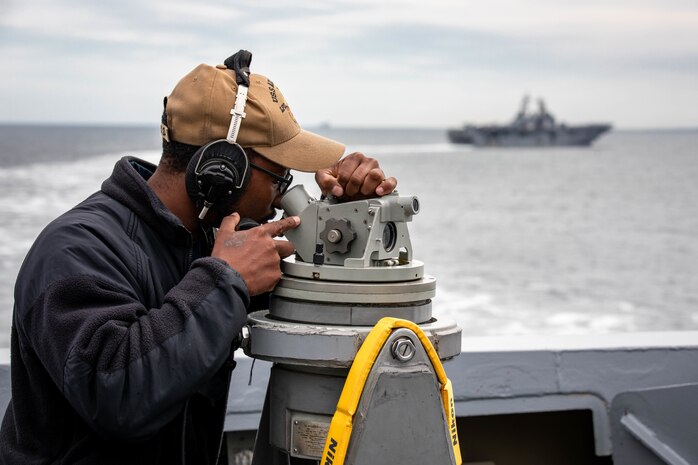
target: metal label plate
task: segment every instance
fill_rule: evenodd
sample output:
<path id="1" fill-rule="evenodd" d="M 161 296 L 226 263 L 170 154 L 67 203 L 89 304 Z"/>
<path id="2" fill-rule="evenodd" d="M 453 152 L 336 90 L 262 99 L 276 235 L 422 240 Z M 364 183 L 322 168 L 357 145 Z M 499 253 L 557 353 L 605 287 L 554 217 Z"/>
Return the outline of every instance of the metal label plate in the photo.
<path id="1" fill-rule="evenodd" d="M 330 427 L 331 417 L 327 416 L 298 413 L 293 413 L 291 420 L 291 442 L 290 455 L 301 458 L 320 459 L 323 452 L 327 435 Z"/>

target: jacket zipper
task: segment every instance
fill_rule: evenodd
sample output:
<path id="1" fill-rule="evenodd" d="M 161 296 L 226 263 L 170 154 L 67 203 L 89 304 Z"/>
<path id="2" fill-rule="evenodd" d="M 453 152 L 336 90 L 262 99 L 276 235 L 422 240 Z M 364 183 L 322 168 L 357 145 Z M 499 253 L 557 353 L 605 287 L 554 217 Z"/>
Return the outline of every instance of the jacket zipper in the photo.
<path id="1" fill-rule="evenodd" d="M 185 256 L 185 260 L 183 273 L 186 274 L 186 273 L 191 265 L 193 256 L 193 238 L 190 232 L 187 239 L 187 255 Z"/>
<path id="2" fill-rule="evenodd" d="M 183 412 L 182 430 L 181 437 L 181 465 L 186 465 L 186 443 L 187 421 L 188 410 L 189 404 L 189 400 L 187 400 L 184 407 Z"/>
<path id="3" fill-rule="evenodd" d="M 181 438 L 181 464 L 186 465 L 186 439 L 187 421 L 187 417 L 189 405 L 189 400 L 187 400 L 184 405 Z M 187 253 L 184 258 L 184 266 L 183 273 L 185 275 L 191 264 L 193 253 L 193 239 L 190 233 L 187 239 Z"/>

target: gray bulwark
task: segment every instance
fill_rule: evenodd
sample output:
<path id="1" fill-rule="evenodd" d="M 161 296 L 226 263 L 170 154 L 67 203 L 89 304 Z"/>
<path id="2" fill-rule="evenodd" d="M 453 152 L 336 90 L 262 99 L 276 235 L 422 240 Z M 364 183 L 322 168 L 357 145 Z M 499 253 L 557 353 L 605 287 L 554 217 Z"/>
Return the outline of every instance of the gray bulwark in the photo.
<path id="1" fill-rule="evenodd" d="M 463 338 L 461 355 L 444 363 L 444 367 L 453 384 L 456 403 L 456 413 L 459 418 L 514 413 L 588 410 L 592 412 L 596 455 L 607 456 L 613 452 L 611 425 L 611 404 L 616 396 L 625 392 L 676 385 L 698 383 L 698 331 L 685 331 L 586 336 L 522 336 Z M 257 359 L 252 370 L 252 360 L 239 351 L 235 354 L 239 364 L 233 374 L 225 426 L 227 432 L 255 430 L 258 425 L 272 363 Z M 0 411 L 4 414 L 10 395 L 9 350 L 0 350 Z M 677 453 L 685 454 L 679 445 L 672 445 Z M 644 423 L 648 423 L 642 416 L 635 414 Z M 648 397 L 651 406 L 654 401 L 652 397 Z"/>
<path id="2" fill-rule="evenodd" d="M 615 465 L 654 464 L 688 465 L 698 463 L 698 383 L 628 391 L 618 395 L 613 400 L 611 410 L 612 429 Z"/>
<path id="3" fill-rule="evenodd" d="M 489 415 L 586 410 L 592 414 L 595 451 L 597 456 L 609 456 L 613 451 L 611 427 L 611 403 L 618 394 L 634 390 L 698 382 L 698 331 L 686 331 L 584 336 L 541 336 L 463 337 L 461 356 L 444 362 L 444 368 L 453 385 L 456 404 L 456 413 L 459 418 Z M 258 422 L 271 363 L 257 359 L 252 376 L 252 387 L 247 387 L 252 359 L 240 357 L 233 379 L 225 430 L 238 431 L 249 429 Z M 467 438 L 460 437 L 464 444 Z"/>

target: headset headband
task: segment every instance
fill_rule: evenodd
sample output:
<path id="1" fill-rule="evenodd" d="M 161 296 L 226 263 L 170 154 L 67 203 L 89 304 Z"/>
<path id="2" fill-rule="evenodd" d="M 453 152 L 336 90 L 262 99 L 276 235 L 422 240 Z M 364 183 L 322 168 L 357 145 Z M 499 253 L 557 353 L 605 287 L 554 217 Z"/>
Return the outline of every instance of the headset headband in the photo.
<path id="1" fill-rule="evenodd" d="M 245 50 L 241 50 L 224 61 L 226 68 L 234 71 L 236 76 L 237 91 L 234 105 L 230 112 L 232 116 L 226 138 L 211 142 L 200 149 L 195 166 L 193 157 L 189 164 L 192 169 L 192 180 L 187 179 L 187 188 L 190 196 L 194 199 L 203 194 L 203 206 L 198 216 L 202 221 L 216 201 L 232 196 L 237 191 L 242 190 L 248 176 L 249 164 L 247 156 L 242 147 L 236 143 L 242 120 L 246 115 L 244 111 L 248 94 L 251 57 L 251 53 Z M 236 167 L 236 159 L 241 160 Z"/>
<path id="2" fill-rule="evenodd" d="M 252 55 L 249 51 L 241 50 L 224 61 L 226 67 L 235 71 L 238 88 L 235 102 L 233 107 L 230 112 L 232 116 L 226 139 L 229 143 L 236 143 L 242 120 L 246 115 L 244 111 L 246 103 L 249 84 L 250 67 Z"/>

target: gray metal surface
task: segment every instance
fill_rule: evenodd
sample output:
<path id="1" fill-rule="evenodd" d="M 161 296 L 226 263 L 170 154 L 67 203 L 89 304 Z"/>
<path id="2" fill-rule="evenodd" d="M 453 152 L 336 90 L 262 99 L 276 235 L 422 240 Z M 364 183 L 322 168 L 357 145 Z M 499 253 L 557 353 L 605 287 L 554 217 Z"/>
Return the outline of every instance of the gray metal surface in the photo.
<path id="1" fill-rule="evenodd" d="M 380 352 L 368 377 L 355 414 L 353 428 L 345 461 L 345 465 L 374 465 L 378 463 L 408 465 L 419 465 L 430 463 L 442 465 L 455 464 L 449 431 L 440 395 L 439 384 L 430 361 L 418 338 L 412 331 L 402 328 L 394 331 L 388 339 Z M 408 361 L 394 357 L 392 348 L 399 339 L 411 340 L 414 351 Z"/>
<path id="2" fill-rule="evenodd" d="M 348 370 L 323 371 L 319 372 L 305 371 L 299 371 L 276 364 L 271 369 L 269 386 L 270 394 L 270 444 L 280 449 L 289 451 L 290 456 L 310 458 L 319 458 L 323 450 L 316 455 L 308 453 L 314 450 L 309 444 L 305 447 L 298 443 L 298 425 L 294 425 L 294 421 L 304 421 L 312 419 L 314 426 L 313 431 L 327 430 L 343 387 Z M 320 441 L 320 439 L 308 436 L 312 431 L 307 428 L 303 431 L 307 434 L 308 443 Z M 323 437 L 321 449 L 325 446 Z"/>
<path id="3" fill-rule="evenodd" d="M 281 269 L 286 275 L 313 280 L 355 282 L 398 282 L 415 280 L 424 277 L 424 263 L 413 259 L 410 263 L 362 268 L 350 268 L 342 266 L 320 266 L 296 260 L 292 255 L 281 261 Z"/>
<path id="4" fill-rule="evenodd" d="M 444 362 L 444 367 L 453 384 L 458 417 L 504 414 L 509 413 L 591 410 L 593 417 L 596 454 L 607 457 L 612 452 L 610 412 L 611 401 L 620 393 L 632 390 L 682 384 L 698 383 L 698 332 L 681 332 L 620 334 L 599 336 L 552 336 L 464 338 L 461 356 Z M 238 351 L 238 364 L 232 378 L 225 425 L 226 432 L 255 430 L 259 423 L 271 366 L 270 362 L 260 360 L 254 361 Z M 3 415 L 10 396 L 9 350 L 0 351 L 0 411 Z"/>
<path id="5" fill-rule="evenodd" d="M 422 464 L 425 457 L 430 457 L 440 464 L 453 463 L 448 430 L 439 391 L 439 385 L 428 357 L 414 333 L 406 329 L 397 329 L 387 340 L 377 358 L 358 406 L 350 448 L 345 465 L 375 463 L 375 452 L 379 449 L 393 458 L 382 463 Z M 288 451 L 290 456 L 318 460 L 321 456 L 325 438 L 349 370 L 306 369 L 274 364 L 271 369 L 269 383 L 269 403 L 268 412 L 269 444 L 279 450 Z M 395 341 L 408 339 L 414 351 L 408 361 L 393 357 L 393 348 Z"/>
<path id="6" fill-rule="evenodd" d="M 431 300 L 401 305 L 353 304 L 338 304 L 312 303 L 282 298 L 272 295 L 270 306 L 270 316 L 280 320 L 318 324 L 364 326 L 373 326 L 382 318 L 387 316 L 404 319 L 417 323 L 427 323 L 432 317 L 432 305 Z"/>
<path id="7" fill-rule="evenodd" d="M 295 246 L 297 255 L 302 262 L 313 263 L 319 260 L 326 266 L 344 266 L 352 268 L 369 268 L 382 261 L 394 259 L 407 264 L 412 258 L 412 247 L 406 223 L 419 211 L 419 202 L 415 196 L 401 196 L 396 192 L 377 198 L 341 203 L 332 198 L 317 200 L 311 197 L 301 184 L 290 189 L 281 200 L 281 205 L 287 215 L 298 215 L 301 219 L 301 224 L 297 228 L 287 231 L 285 235 Z"/>
<path id="8" fill-rule="evenodd" d="M 658 333 L 635 333 L 594 336 L 520 336 L 464 338 L 460 356 L 444 362 L 444 368 L 453 384 L 457 417 L 465 417 L 536 412 L 587 410 L 592 413 L 596 455 L 609 456 L 612 452 L 610 409 L 611 401 L 620 393 L 632 390 L 698 382 L 698 332 L 683 331 Z M 251 360 L 243 357 L 239 362 L 233 381 L 226 425 L 227 430 L 247 429 L 259 419 L 264 392 L 260 387 L 266 384 L 271 363 L 257 360 L 251 387 L 246 388 Z"/>
<path id="9" fill-rule="evenodd" d="M 368 282 L 343 282 L 302 279 L 284 275 L 273 291 L 273 295 L 287 298 L 312 302 L 372 304 L 394 304 L 424 301 L 435 297 L 436 279 L 430 276 L 425 276 L 418 280 L 399 282 L 378 283 Z"/>
<path id="10" fill-rule="evenodd" d="M 612 400 L 611 415 L 615 465 L 654 464 L 689 465 L 698 463 L 698 383 L 630 391 L 619 394 Z"/>
<path id="11" fill-rule="evenodd" d="M 246 350 L 247 355 L 265 360 L 294 365 L 336 368 L 346 368 L 350 366 L 359 348 L 373 326 L 351 326 L 327 325 L 280 321 L 269 318 L 268 311 L 252 312 L 248 318 L 251 333 L 249 346 Z M 419 325 L 434 346 L 442 360 L 457 356 L 460 352 L 461 342 L 461 330 L 452 320 L 435 320 Z"/>
<path id="12" fill-rule="evenodd" d="M 296 248 L 296 259 L 285 259 L 282 265 L 283 276 L 272 293 L 269 311 L 256 312 L 248 316 L 249 337 L 243 339 L 242 347 L 249 356 L 274 362 L 254 453 L 256 463 L 269 465 L 284 462 L 284 454 L 300 459 L 321 459 L 324 438 L 349 370 L 359 349 L 377 322 L 386 317 L 396 317 L 419 324 L 442 358 L 455 357 L 460 351 L 460 329 L 455 323 L 434 320 L 431 313 L 431 300 L 435 295 L 436 279 L 423 274 L 423 264 L 412 261 L 412 249 L 406 223 L 420 210 L 417 197 L 401 197 L 395 193 L 379 198 L 339 204 L 335 199 L 312 199 L 302 185 L 290 190 L 282 200 L 285 213 L 302 217 L 300 226 L 286 234 Z M 428 378 L 433 389 L 433 376 L 430 372 L 408 373 L 403 364 L 391 379 L 387 374 L 380 379 L 384 389 L 398 392 L 407 380 Z M 406 363 L 414 357 L 415 347 L 407 338 L 393 348 L 386 347 L 388 355 L 392 351 Z M 435 408 L 424 388 L 415 388 L 414 393 L 420 401 L 412 407 L 421 410 Z M 370 439 L 381 444 L 388 440 L 396 442 L 398 449 L 408 445 L 391 436 L 379 435 Z M 400 410 L 396 415 L 404 415 L 405 405 L 402 400 L 390 403 Z M 368 424 L 379 434 L 386 424 L 375 427 L 375 420 Z M 416 416 L 428 418 L 432 412 L 420 411 Z M 427 421 L 425 427 L 434 431 L 435 423 Z M 385 463 L 401 463 L 396 457 Z M 385 408 L 384 402 L 372 406 Z M 355 463 L 368 463 L 364 458 Z"/>
<path id="13" fill-rule="evenodd" d="M 671 333 L 625 334 L 594 336 L 563 336 L 504 338 L 500 337 L 465 339 L 461 356 L 444 364 L 455 389 L 457 415 L 464 416 L 484 414 L 488 412 L 513 413 L 524 411 L 557 411 L 579 409 L 591 410 L 593 416 L 595 445 L 597 456 L 611 455 L 610 403 L 617 394 L 628 390 L 698 381 L 698 332 L 675 332 Z"/>

